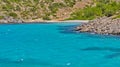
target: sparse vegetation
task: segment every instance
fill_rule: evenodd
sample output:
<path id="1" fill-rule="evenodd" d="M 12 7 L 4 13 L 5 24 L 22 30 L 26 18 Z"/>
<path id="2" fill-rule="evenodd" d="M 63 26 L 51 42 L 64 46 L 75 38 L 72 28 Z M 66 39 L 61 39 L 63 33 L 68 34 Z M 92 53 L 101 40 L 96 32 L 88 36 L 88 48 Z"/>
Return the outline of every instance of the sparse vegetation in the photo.
<path id="1" fill-rule="evenodd" d="M 59 11 L 59 9 L 69 8 L 73 10 L 71 10 L 72 14 L 71 13 L 67 13 L 70 15 L 71 14 L 70 18 L 68 18 L 74 20 L 79 19 L 85 19 L 83 20 L 89 19 L 93 19 L 97 17 L 104 16 L 112 16 L 117 13 L 116 12 L 120 11 L 120 7 L 119 9 L 120 3 L 113 2 L 113 0 L 90 0 L 93 1 L 93 4 L 88 6 L 85 7 L 87 8 L 82 9 L 78 9 L 74 11 L 74 5 L 78 2 L 83 1 L 84 3 L 84 0 L 62 0 L 58 1 L 52 0 L 28 0 L 30 1 L 26 0 L 0 0 L 0 16 L 1 16 L 0 18 L 3 18 L 5 16 L 11 16 L 15 18 L 21 18 L 25 20 L 30 19 L 38 19 L 49 20 L 55 18 L 59 18 L 58 15 L 61 15 L 59 13 L 57 16 L 57 12 Z M 61 14 L 62 15 L 66 16 L 66 13 L 62 12 L 65 14 Z M 76 6 L 79 7 L 81 6 Z M 70 12 L 69 10 L 68 12 Z M 94 5 L 96 6 L 93 6 Z"/>
<path id="2" fill-rule="evenodd" d="M 75 0 L 64 0 L 66 4 L 66 6 L 68 6 L 73 7 L 75 4 L 76 3 Z"/>
<path id="3" fill-rule="evenodd" d="M 96 6 L 92 6 L 94 7 L 89 6 L 83 9 L 79 10 L 75 11 L 77 12 L 72 13 L 70 18 L 68 18 L 73 20 L 76 19 L 89 20 L 93 19 L 97 17 L 107 16 L 108 17 L 115 15 L 116 13 L 120 11 L 120 7 L 119 9 L 120 3 L 114 2 L 115 1 L 105 0 L 99 0 L 101 1 L 96 1 Z"/>
<path id="4" fill-rule="evenodd" d="M 50 5 L 49 8 L 50 9 L 52 13 L 56 13 L 56 11 L 60 8 L 64 7 L 66 6 L 62 3 L 54 3 Z"/>

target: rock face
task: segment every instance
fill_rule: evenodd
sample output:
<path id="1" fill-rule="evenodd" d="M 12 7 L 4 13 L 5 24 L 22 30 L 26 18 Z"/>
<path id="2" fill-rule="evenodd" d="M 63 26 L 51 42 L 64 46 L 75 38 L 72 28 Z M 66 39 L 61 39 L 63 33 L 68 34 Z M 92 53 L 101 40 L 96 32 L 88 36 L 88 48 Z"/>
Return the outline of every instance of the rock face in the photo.
<path id="1" fill-rule="evenodd" d="M 115 35 L 120 35 L 120 19 L 114 19 L 106 17 L 101 17 L 103 18 L 94 19 L 96 20 L 89 21 L 89 23 L 86 23 L 81 25 L 77 27 L 76 26 L 76 31 L 85 32 L 95 33 L 100 34 L 108 34 L 106 35 L 110 34 Z"/>
<path id="2" fill-rule="evenodd" d="M 1 18 L 0 23 L 23 23 L 24 21 L 19 19 L 15 19 L 12 17 L 6 17 L 2 19 Z"/>

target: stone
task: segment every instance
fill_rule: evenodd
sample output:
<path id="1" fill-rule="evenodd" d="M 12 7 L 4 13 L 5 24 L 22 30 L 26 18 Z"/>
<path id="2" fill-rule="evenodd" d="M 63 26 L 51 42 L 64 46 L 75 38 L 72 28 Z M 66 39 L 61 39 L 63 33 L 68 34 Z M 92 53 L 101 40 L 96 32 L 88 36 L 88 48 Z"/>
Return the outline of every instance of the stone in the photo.
<path id="1" fill-rule="evenodd" d="M 24 21 L 20 19 L 14 19 L 16 18 L 6 16 L 5 18 L 4 16 L 4 18 L 0 20 L 0 23 L 23 23 Z"/>

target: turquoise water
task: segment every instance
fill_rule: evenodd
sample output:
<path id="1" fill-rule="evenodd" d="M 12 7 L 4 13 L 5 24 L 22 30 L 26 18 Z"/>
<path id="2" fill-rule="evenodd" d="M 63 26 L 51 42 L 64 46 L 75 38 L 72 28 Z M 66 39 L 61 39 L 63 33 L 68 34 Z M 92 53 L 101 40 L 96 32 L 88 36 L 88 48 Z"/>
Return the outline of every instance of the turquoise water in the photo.
<path id="1" fill-rule="evenodd" d="M 86 33 L 80 33 L 73 31 L 73 27 L 81 23 L 45 23 L 43 24 L 4 24 L 0 25 L 0 67 L 120 67 L 120 37 L 118 36 L 114 36 L 98 35 Z"/>

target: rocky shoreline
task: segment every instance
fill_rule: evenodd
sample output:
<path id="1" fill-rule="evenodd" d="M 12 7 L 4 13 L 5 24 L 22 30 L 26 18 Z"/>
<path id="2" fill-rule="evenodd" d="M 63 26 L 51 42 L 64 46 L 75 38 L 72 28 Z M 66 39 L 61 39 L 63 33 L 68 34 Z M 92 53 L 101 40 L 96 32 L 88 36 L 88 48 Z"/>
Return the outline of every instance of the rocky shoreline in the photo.
<path id="1" fill-rule="evenodd" d="M 86 32 L 100 34 L 113 35 L 120 35 L 120 19 L 113 19 L 110 17 L 101 17 L 103 18 L 98 18 L 94 20 L 90 21 L 88 22 L 90 23 L 85 23 L 75 28 L 76 31 L 82 32 Z"/>
<path id="2" fill-rule="evenodd" d="M 0 24 L 4 24 L 13 23 L 24 23 L 24 21 L 20 19 L 16 19 L 12 17 L 5 17 L 2 19 L 0 19 Z"/>
<path id="3" fill-rule="evenodd" d="M 22 23 L 54 23 L 54 22 L 58 23 L 71 22 L 85 23 L 88 23 L 89 20 L 60 20 L 62 21 L 58 20 L 44 20 L 40 19 L 30 20 L 26 20 L 16 19 L 12 17 L 5 17 L 2 19 L 0 19 L 0 24 L 8 24 L 13 23 L 11 24 Z"/>

